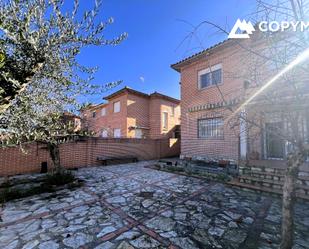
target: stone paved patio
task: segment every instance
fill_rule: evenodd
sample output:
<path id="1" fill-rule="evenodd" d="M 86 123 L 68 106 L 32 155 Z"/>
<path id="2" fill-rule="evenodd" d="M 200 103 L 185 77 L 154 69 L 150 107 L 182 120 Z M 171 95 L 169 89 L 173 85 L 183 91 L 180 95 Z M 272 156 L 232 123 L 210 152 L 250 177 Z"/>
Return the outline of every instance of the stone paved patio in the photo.
<path id="1" fill-rule="evenodd" d="M 143 167 L 153 162 L 142 162 L 135 164 L 80 169 L 76 174 L 85 181 L 85 186 L 72 191 L 66 190 L 51 194 L 44 194 L 7 203 L 0 211 L 0 248 L 8 249 L 19 248 L 28 249 L 35 248 L 46 249 L 69 248 L 89 248 L 104 249 L 113 248 L 122 249 L 145 248 L 181 248 L 185 249 L 204 248 L 241 248 L 245 249 L 254 248 L 264 249 L 271 248 L 277 248 L 280 240 L 280 199 L 256 193 L 233 188 L 227 185 L 175 174 L 158 171 Z M 296 205 L 296 211 L 295 248 L 309 248 L 309 202 L 303 202 Z"/>

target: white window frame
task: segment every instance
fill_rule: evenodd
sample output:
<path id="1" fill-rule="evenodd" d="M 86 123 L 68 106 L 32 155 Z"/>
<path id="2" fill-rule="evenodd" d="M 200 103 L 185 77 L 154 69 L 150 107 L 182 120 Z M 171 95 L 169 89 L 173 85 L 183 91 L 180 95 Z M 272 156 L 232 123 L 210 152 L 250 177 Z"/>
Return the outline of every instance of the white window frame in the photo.
<path id="1" fill-rule="evenodd" d="M 224 121 L 222 117 L 215 117 L 213 118 L 206 118 L 198 119 L 197 124 L 197 128 L 198 134 L 197 134 L 199 139 L 212 139 L 223 140 L 224 138 Z M 210 135 L 209 136 L 201 134 L 200 129 L 200 125 L 202 121 L 206 122 L 206 126 L 208 126 L 208 128 L 206 128 L 210 133 Z M 220 128 L 219 125 L 215 122 L 214 121 L 216 120 L 221 121 Z M 222 130 L 221 134 L 218 134 L 219 132 L 218 128 L 222 129 Z"/>
<path id="2" fill-rule="evenodd" d="M 118 102 L 114 102 L 113 105 L 113 109 L 114 113 L 119 113 L 121 110 L 121 105 L 120 101 L 116 101 Z"/>
<path id="3" fill-rule="evenodd" d="M 113 131 L 114 138 L 121 138 L 121 129 L 119 128 L 115 128 Z"/>
<path id="4" fill-rule="evenodd" d="M 212 75 L 210 75 L 210 81 L 211 81 L 210 85 L 205 87 L 201 87 L 201 76 L 205 74 L 210 73 L 217 70 L 221 69 L 221 82 L 216 85 L 218 85 L 224 84 L 223 83 L 223 75 L 222 64 L 220 63 L 221 64 L 217 64 L 205 69 L 201 70 L 198 71 L 198 89 L 200 90 L 205 89 L 210 87 L 215 86 L 215 84 L 212 83 Z"/>
<path id="5" fill-rule="evenodd" d="M 167 111 L 164 111 L 162 114 L 162 126 L 163 130 L 168 130 L 168 125 L 169 119 L 168 121 L 169 115 Z M 166 120 L 165 118 L 166 116 Z M 166 122 L 166 126 L 165 124 Z"/>
<path id="6" fill-rule="evenodd" d="M 103 107 L 101 110 L 101 116 L 106 116 L 106 107 Z"/>

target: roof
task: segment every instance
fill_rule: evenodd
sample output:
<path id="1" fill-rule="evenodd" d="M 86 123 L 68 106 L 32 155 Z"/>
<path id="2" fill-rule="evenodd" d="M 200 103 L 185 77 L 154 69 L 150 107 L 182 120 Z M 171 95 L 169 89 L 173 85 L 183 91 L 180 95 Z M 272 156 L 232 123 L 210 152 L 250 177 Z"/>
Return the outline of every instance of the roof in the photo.
<path id="1" fill-rule="evenodd" d="M 166 95 L 156 92 L 155 92 L 151 94 L 147 94 L 130 88 L 126 86 L 118 91 L 117 91 L 114 93 L 103 98 L 103 99 L 108 100 L 109 100 L 118 96 L 124 93 L 129 93 L 143 97 L 148 98 L 159 98 L 179 104 L 180 102 L 180 100 L 176 99 Z"/>
<path id="2" fill-rule="evenodd" d="M 156 92 L 153 93 L 149 95 L 152 98 L 159 98 L 167 100 L 173 102 L 177 104 L 180 104 L 180 100 L 178 99 L 173 98 L 169 96 Z"/>
<path id="3" fill-rule="evenodd" d="M 177 71 L 180 72 L 181 67 L 190 63 L 194 60 L 195 60 L 206 54 L 211 51 L 217 48 L 227 44 L 228 41 L 230 41 L 230 39 L 226 39 L 210 47 L 192 55 L 184 59 L 179 61 L 176 63 L 171 65 L 172 68 Z"/>
<path id="4" fill-rule="evenodd" d="M 76 118 L 80 119 L 81 117 L 73 113 L 68 111 L 64 111 L 63 113 L 63 117 L 67 117 Z"/>
<path id="5" fill-rule="evenodd" d="M 177 104 L 180 104 L 180 100 L 163 94 L 156 92 L 155 92 L 151 94 L 147 94 L 133 89 L 126 86 L 126 87 L 123 88 L 107 96 L 103 97 L 104 100 L 109 100 L 118 96 L 124 93 L 130 93 L 139 96 L 147 98 L 157 98 L 164 99 L 168 101 L 173 102 Z M 95 105 L 90 105 L 86 107 L 85 107 L 81 110 L 94 110 L 100 107 L 102 107 L 108 104 L 107 102 L 105 102 Z"/>
<path id="6" fill-rule="evenodd" d="M 80 112 L 81 111 L 90 110 L 94 110 L 100 107 L 104 107 L 102 106 L 109 104 L 106 102 L 102 102 L 104 103 L 94 104 L 95 105 L 91 104 L 85 107 L 81 108 Z"/>
<path id="7" fill-rule="evenodd" d="M 130 88 L 126 86 L 125 87 L 107 96 L 102 99 L 107 100 L 108 100 L 120 95 L 123 93 L 130 93 L 144 97 L 149 97 L 149 95 L 144 93 Z"/>

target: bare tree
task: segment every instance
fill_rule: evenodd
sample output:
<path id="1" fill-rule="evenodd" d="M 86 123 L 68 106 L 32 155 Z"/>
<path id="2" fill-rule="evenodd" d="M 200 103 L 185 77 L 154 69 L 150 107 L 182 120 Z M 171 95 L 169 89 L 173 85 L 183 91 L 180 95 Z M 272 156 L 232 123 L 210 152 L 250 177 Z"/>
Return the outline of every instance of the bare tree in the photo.
<path id="1" fill-rule="evenodd" d="M 247 135 L 253 147 L 257 140 L 266 131 L 283 143 L 282 152 L 286 154 L 286 173 L 283 187 L 282 208 L 282 218 L 281 249 L 291 249 L 293 244 L 294 226 L 293 219 L 297 180 L 299 169 L 308 156 L 308 134 L 309 120 L 307 111 L 309 106 L 309 90 L 308 86 L 309 74 L 309 44 L 308 31 L 303 32 L 299 30 L 295 31 L 290 28 L 284 31 L 272 32 L 261 32 L 257 31 L 247 40 L 231 39 L 227 41 L 238 49 L 235 64 L 240 67 L 230 72 L 225 72 L 225 78 L 236 78 L 244 82 L 243 86 L 228 92 L 220 85 L 215 85 L 224 103 L 228 102 L 229 96 L 233 96 L 241 100 L 237 105 L 226 107 L 219 112 L 229 112 L 224 121 L 240 136 L 239 126 L 242 121 L 247 124 L 245 130 L 240 131 Z M 248 16 L 253 23 L 259 24 L 262 20 L 269 24 L 273 21 L 291 21 L 296 22 L 309 20 L 309 1 L 295 0 L 283 0 L 271 1 L 257 0 L 257 10 Z M 211 22 L 205 21 L 194 27 L 184 40 L 197 39 L 197 43 L 201 45 L 201 40 L 197 34 L 202 25 L 207 25 L 227 35 L 229 30 Z M 268 119 L 275 121 L 271 127 L 264 127 Z M 260 153 L 250 150 L 257 157 L 261 157 Z M 226 55 L 231 59 L 235 54 Z"/>

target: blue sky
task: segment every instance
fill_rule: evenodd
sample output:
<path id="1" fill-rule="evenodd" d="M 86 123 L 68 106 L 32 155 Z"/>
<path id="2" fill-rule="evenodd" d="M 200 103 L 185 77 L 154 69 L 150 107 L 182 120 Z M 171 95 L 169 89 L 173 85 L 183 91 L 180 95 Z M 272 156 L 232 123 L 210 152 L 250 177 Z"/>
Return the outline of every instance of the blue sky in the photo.
<path id="1" fill-rule="evenodd" d="M 106 93 L 106 95 L 123 87 L 128 86 L 137 90 L 149 93 L 156 91 L 176 98 L 180 98 L 179 74 L 169 66 L 188 56 L 227 38 L 225 34 L 218 34 L 214 28 L 208 25 L 203 25 L 196 33 L 199 38 L 185 39 L 192 30 L 191 24 L 195 26 L 206 20 L 217 24 L 230 30 L 237 18 L 245 17 L 254 10 L 254 0 L 129 0 L 103 0 L 103 4 L 99 19 L 104 20 L 110 17 L 114 17 L 114 23 L 106 31 L 106 37 L 110 38 L 124 32 L 128 32 L 128 38 L 118 46 L 94 47 L 84 49 L 79 57 L 81 64 L 89 66 L 98 66 L 99 70 L 95 77 L 95 83 L 102 84 L 117 80 L 123 80 L 122 84 Z M 95 103 L 102 102 L 102 94 L 86 96 L 85 101 Z M 88 9 L 92 6 L 92 0 L 82 1 L 81 10 Z"/>

